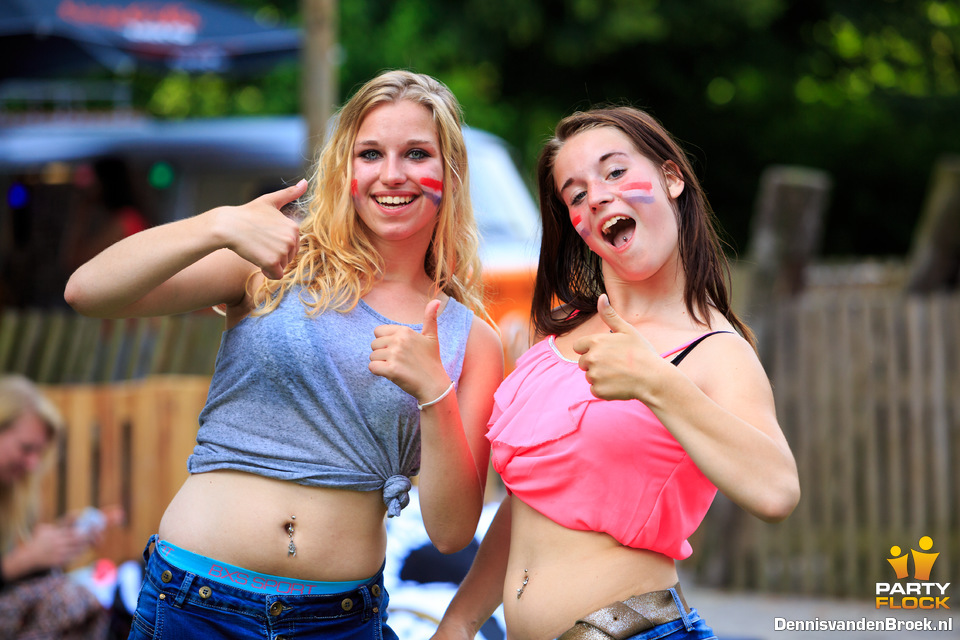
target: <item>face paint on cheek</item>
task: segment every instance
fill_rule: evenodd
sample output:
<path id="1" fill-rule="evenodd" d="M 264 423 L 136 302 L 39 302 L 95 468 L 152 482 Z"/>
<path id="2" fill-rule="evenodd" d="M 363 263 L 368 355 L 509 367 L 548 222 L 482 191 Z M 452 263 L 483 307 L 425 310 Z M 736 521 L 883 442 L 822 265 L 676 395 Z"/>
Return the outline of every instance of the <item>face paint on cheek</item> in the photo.
<path id="1" fill-rule="evenodd" d="M 583 223 L 582 218 L 579 214 L 575 214 L 571 221 L 573 224 L 575 229 L 581 237 L 585 239 L 589 237 L 591 233 L 587 226 Z"/>
<path id="2" fill-rule="evenodd" d="M 360 205 L 360 201 L 358 183 L 358 179 L 352 179 L 350 187 L 350 192 L 353 203 L 355 208 L 359 209 Z"/>
<path id="3" fill-rule="evenodd" d="M 420 179 L 420 184 L 424 189 L 423 194 L 433 202 L 435 206 L 439 206 L 442 196 L 443 185 L 442 181 L 431 178 L 425 177 Z"/>
<path id="4" fill-rule="evenodd" d="M 628 202 L 650 204 L 654 202 L 654 197 L 652 194 L 652 182 L 633 182 L 625 185 L 621 193 L 621 197 Z"/>

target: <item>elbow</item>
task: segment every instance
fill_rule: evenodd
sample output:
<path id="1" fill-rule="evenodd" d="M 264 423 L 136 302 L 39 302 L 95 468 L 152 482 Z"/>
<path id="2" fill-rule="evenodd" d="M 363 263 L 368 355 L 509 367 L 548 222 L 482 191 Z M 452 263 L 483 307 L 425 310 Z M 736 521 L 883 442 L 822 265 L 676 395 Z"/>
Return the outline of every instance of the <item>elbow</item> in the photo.
<path id="1" fill-rule="evenodd" d="M 446 535 L 434 537 L 431 536 L 431 541 L 440 553 L 446 555 L 454 554 L 464 549 L 474 540 L 474 536 L 472 532 L 457 533 L 455 536 L 452 532 Z"/>
<path id="2" fill-rule="evenodd" d="M 64 299 L 68 305 L 79 313 L 83 313 L 84 304 L 83 303 L 82 289 L 76 282 L 74 277 L 71 277 L 68 281 L 64 291 Z"/>
<path id="3" fill-rule="evenodd" d="M 85 316 L 100 318 L 106 318 L 111 316 L 98 307 L 86 287 L 82 284 L 82 279 L 77 277 L 76 272 L 67 282 L 64 292 L 64 299 L 67 304 L 78 313 Z"/>
<path id="4" fill-rule="evenodd" d="M 479 520 L 479 510 L 475 517 L 464 517 L 455 521 L 448 521 L 440 523 L 435 523 L 424 519 L 424 525 L 431 542 L 438 551 L 445 555 L 456 553 L 464 549 L 474 541 Z"/>
<path id="5" fill-rule="evenodd" d="M 801 492 L 797 479 L 795 475 L 791 481 L 785 482 L 779 490 L 769 492 L 765 500 L 754 511 L 754 515 L 765 522 L 775 524 L 783 521 L 794 511 L 800 500 Z"/>
<path id="6" fill-rule="evenodd" d="M 64 299 L 68 305 L 81 315 L 92 316 L 97 316 L 94 309 L 85 295 L 83 287 L 74 280 L 72 277 L 68 282 L 64 291 Z"/>

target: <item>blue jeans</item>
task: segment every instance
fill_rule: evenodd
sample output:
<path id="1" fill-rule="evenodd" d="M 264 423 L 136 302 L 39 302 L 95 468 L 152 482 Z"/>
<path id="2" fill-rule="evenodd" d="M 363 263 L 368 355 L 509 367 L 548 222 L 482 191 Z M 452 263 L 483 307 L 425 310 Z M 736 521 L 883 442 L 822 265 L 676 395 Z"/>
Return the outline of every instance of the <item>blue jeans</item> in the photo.
<path id="1" fill-rule="evenodd" d="M 692 608 L 684 617 L 654 627 L 631 637 L 628 640 L 716 640 L 716 636 L 713 631 L 699 615 L 696 609 Z"/>
<path id="2" fill-rule="evenodd" d="M 327 595 L 267 595 L 213 581 L 178 568 L 154 552 L 149 557 L 129 640 L 181 640 L 200 639 L 274 640 L 312 637 L 327 640 L 397 640 L 397 636 L 385 623 L 389 598 L 383 586 L 382 571 L 359 587 L 342 593 Z M 148 548 L 155 538 L 151 537 Z"/>

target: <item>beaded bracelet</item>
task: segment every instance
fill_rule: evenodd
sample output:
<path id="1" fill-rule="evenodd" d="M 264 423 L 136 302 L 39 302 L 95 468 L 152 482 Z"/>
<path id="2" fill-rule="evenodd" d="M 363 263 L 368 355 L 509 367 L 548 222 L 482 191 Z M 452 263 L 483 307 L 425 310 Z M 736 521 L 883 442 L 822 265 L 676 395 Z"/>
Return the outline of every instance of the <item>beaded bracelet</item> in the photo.
<path id="1" fill-rule="evenodd" d="M 438 397 L 431 401 L 420 404 L 420 403 L 417 404 L 418 410 L 422 410 L 426 407 L 434 405 L 442 400 L 452 391 L 455 383 L 451 382 L 449 387 Z"/>

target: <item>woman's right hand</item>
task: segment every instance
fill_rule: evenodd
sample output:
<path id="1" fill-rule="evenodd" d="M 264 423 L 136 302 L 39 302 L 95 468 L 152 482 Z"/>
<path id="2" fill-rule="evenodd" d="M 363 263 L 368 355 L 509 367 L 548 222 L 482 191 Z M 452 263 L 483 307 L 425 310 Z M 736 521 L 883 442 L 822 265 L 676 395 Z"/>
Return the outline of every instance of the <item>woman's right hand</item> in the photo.
<path id="1" fill-rule="evenodd" d="M 263 195 L 243 205 L 218 207 L 215 211 L 218 219 L 217 225 L 226 240 L 225 246 L 241 257 L 258 267 L 268 279 L 280 279 L 287 265 L 296 258 L 299 247 L 299 224 L 282 213 L 283 207 L 301 197 L 306 192 L 307 180 L 301 180 L 296 185 Z"/>

